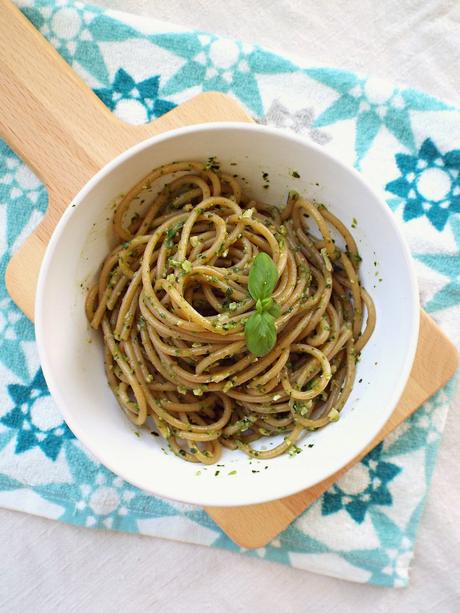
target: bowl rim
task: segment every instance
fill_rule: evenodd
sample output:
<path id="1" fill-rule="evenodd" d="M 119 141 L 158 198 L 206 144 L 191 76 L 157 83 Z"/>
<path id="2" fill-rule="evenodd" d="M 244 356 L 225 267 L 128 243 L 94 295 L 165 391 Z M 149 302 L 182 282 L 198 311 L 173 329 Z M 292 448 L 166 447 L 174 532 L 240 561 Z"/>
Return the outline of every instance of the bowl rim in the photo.
<path id="1" fill-rule="evenodd" d="M 173 129 L 148 138 L 130 147 L 111 160 L 92 176 L 68 204 L 50 237 L 39 272 L 35 301 L 35 333 L 40 364 L 50 392 L 67 424 L 76 437 L 104 466 L 130 483 L 154 495 L 201 506 L 218 506 L 222 507 L 243 506 L 268 502 L 289 496 L 314 486 L 326 480 L 346 466 L 360 455 L 372 441 L 392 415 L 407 383 L 416 353 L 419 330 L 420 309 L 415 268 L 406 240 L 383 196 L 354 168 L 342 161 L 339 157 L 307 138 L 287 130 L 253 123 L 223 121 L 196 124 Z M 286 484 L 281 480 L 276 481 L 275 493 L 259 495 L 258 488 L 252 488 L 249 493 L 245 487 L 245 496 L 236 501 L 230 496 L 219 496 L 218 502 L 210 492 L 207 497 L 201 494 L 180 496 L 177 485 L 166 483 L 160 484 L 154 489 L 145 485 L 140 479 L 124 474 L 124 470 L 106 458 L 92 441 L 90 431 L 73 423 L 72 411 L 68 411 L 65 397 L 61 393 L 48 358 L 46 337 L 43 330 L 46 299 L 45 292 L 47 276 L 61 236 L 68 222 L 80 204 L 101 180 L 131 157 L 159 143 L 180 136 L 215 130 L 242 130 L 250 132 L 262 132 L 285 139 L 311 149 L 335 163 L 351 175 L 374 196 L 374 204 L 381 208 L 399 242 L 410 286 L 408 288 L 411 328 L 404 361 L 397 384 L 393 388 L 385 405 L 387 409 L 377 413 L 372 430 L 368 429 L 368 434 L 364 443 L 360 443 L 353 451 L 343 455 L 318 479 L 309 479 L 306 473 L 304 483 L 295 485 Z"/>

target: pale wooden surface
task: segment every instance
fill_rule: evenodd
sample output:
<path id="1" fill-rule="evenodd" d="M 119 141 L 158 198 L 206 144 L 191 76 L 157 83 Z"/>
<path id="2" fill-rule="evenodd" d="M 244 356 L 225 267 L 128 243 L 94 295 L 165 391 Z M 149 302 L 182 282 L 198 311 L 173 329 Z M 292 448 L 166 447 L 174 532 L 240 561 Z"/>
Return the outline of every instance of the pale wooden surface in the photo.
<path id="1" fill-rule="evenodd" d="M 32 319 L 37 275 L 46 246 L 53 229 L 70 200 L 95 172 L 116 155 L 131 145 L 149 136 L 180 126 L 208 121 L 250 121 L 249 116 L 237 103 L 222 94 L 212 93 L 200 95 L 152 123 L 142 126 L 129 126 L 118 121 L 86 87 L 55 51 L 7 1 L 0 0 L 0 72 L 3 78 L 0 93 L 0 131 L 15 151 L 34 168 L 49 190 L 49 209 L 41 224 L 11 261 L 7 273 L 7 288 L 15 301 Z M 258 547 L 264 545 L 280 532 L 350 467 L 352 463 L 325 482 L 298 494 L 272 503 L 229 509 L 207 508 L 208 513 L 234 541 L 245 547 Z M 378 443 L 452 375 L 457 363 L 456 350 L 427 315 L 422 313 L 419 349 L 410 380 L 398 407 L 383 430 L 362 455 Z"/>
<path id="2" fill-rule="evenodd" d="M 6 274 L 7 289 L 14 300 L 29 317 L 33 318 L 35 286 L 39 268 L 46 245 L 57 222 L 71 200 L 88 180 L 104 165 L 130 146 L 156 134 L 186 125 L 216 121 L 251 121 L 250 117 L 238 103 L 220 93 L 206 93 L 184 103 L 180 107 L 146 125 L 135 126 L 120 122 L 86 86 L 55 50 L 17 9 L 8 0 L 0 0 L 0 134 L 20 157 L 28 163 L 48 188 L 49 200 L 48 210 L 42 222 L 10 262 Z"/>

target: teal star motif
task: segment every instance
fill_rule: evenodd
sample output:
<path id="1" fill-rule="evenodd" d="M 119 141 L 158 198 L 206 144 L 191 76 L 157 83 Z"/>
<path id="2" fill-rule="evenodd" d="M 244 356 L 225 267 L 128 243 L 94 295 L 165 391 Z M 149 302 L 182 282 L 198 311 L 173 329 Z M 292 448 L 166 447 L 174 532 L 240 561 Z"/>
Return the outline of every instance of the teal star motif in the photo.
<path id="1" fill-rule="evenodd" d="M 0 287 L 0 362 L 22 380 L 27 376 L 27 362 L 23 347 L 21 342 L 34 340 L 34 330 L 33 325 L 24 314 L 12 301 L 8 295 L 4 287 Z M 0 260 L 0 274 L 4 274 L 9 257 L 3 256 Z"/>
<path id="2" fill-rule="evenodd" d="M 355 151 L 356 155 L 355 165 L 359 168 L 362 161 L 382 127 L 387 129 L 409 150 L 415 150 L 415 143 L 410 118 L 410 111 L 431 111 L 449 109 L 448 105 L 430 96 L 414 90 L 397 88 L 380 79 L 368 78 L 346 71 L 326 68 L 305 69 L 307 75 L 336 91 L 340 95 L 316 120 L 314 126 L 319 128 L 345 120 L 356 119 Z"/>
<path id="3" fill-rule="evenodd" d="M 78 443 L 71 443 L 65 449 L 66 457 L 73 479 L 71 483 L 52 483 L 34 487 L 34 491 L 45 499 L 63 507 L 63 512 L 59 519 L 65 522 L 92 528 L 105 528 L 134 533 L 139 531 L 137 521 L 141 519 L 178 515 L 179 512 L 165 501 L 149 495 L 131 485 L 104 467 L 92 461 L 80 448 Z"/>
<path id="4" fill-rule="evenodd" d="M 111 87 L 93 90 L 96 94 L 107 107 L 112 111 L 116 111 L 118 103 L 127 100 L 132 100 L 143 106 L 145 111 L 147 121 L 160 116 L 176 107 L 175 103 L 159 98 L 158 95 L 160 76 L 156 75 L 137 83 L 122 67 L 117 72 Z"/>
<path id="5" fill-rule="evenodd" d="M 136 32 L 120 23 L 104 16 L 99 8 L 72 2 L 58 4 L 44 0 L 34 1 L 34 6 L 21 8 L 22 12 L 56 49 L 66 62 L 71 65 L 77 63 L 102 83 L 108 83 L 108 72 L 101 52 L 98 45 L 98 40 L 122 40 L 127 37 L 128 31 L 132 35 Z M 111 35 L 117 37 L 111 39 Z"/>
<path id="6" fill-rule="evenodd" d="M 425 306 L 427 312 L 433 312 L 455 306 L 460 304 L 460 217 L 454 216 L 451 220 L 451 224 L 456 240 L 458 250 L 452 253 L 416 254 L 415 257 L 424 264 L 447 278 L 448 281 L 441 290 L 438 291 Z"/>
<path id="7" fill-rule="evenodd" d="M 6 387 L 14 405 L 13 409 L 0 418 L 0 423 L 7 427 L 17 431 L 15 453 L 20 454 L 37 447 L 50 459 L 55 461 L 65 440 L 74 438 L 74 436 L 60 417 L 51 420 L 51 424 L 47 423 L 47 418 L 51 407 L 44 406 L 45 413 L 43 417 L 43 403 L 51 402 L 50 397 L 43 374 L 40 368 L 29 385 L 10 384 Z M 42 409 L 37 416 L 37 409 L 39 403 Z"/>
<path id="8" fill-rule="evenodd" d="M 455 381 L 453 379 L 427 401 L 404 422 L 404 427 L 397 437 L 389 443 L 385 444 L 385 452 L 387 457 L 396 456 L 409 453 L 421 448 L 428 449 L 432 447 L 437 447 L 442 433 L 444 418 L 448 405 L 449 398 L 453 391 Z M 431 466 L 427 466 L 427 470 L 431 470 Z"/>
<path id="9" fill-rule="evenodd" d="M 17 240 L 22 238 L 24 232 L 31 231 L 41 219 L 47 206 L 48 200 L 46 189 L 33 174 L 19 159 L 4 142 L 0 142 L 0 203 L 9 203 L 6 207 L 0 204 L 0 214 L 3 214 L 3 222 L 0 227 L 0 231 L 3 235 L 3 251 L 0 255 L 0 277 L 4 278 L 6 268 Z M 34 337 L 33 325 L 13 303 L 10 298 L 3 282 L 0 286 L 0 362 L 15 374 L 22 379 L 27 375 L 27 361 L 21 341 L 32 341 Z"/>
<path id="10" fill-rule="evenodd" d="M 392 497 L 387 485 L 402 470 L 397 466 L 382 459 L 383 444 L 381 443 L 361 461 L 361 465 L 368 470 L 368 486 L 357 494 L 351 494 L 343 490 L 339 484 L 334 484 L 329 491 L 325 493 L 322 499 L 322 506 L 321 511 L 323 515 L 329 515 L 344 509 L 356 523 L 363 523 L 366 514 L 373 505 L 392 505 Z"/>
<path id="11" fill-rule="evenodd" d="M 416 156 L 400 153 L 396 154 L 395 159 L 401 176 L 386 185 L 386 190 L 401 198 L 404 202 L 403 219 L 406 221 L 425 216 L 437 230 L 442 231 L 451 215 L 460 212 L 460 150 L 454 150 L 442 154 L 431 139 L 427 138 L 422 144 Z"/>
<path id="12" fill-rule="evenodd" d="M 384 586 L 405 587 L 408 582 L 408 573 L 410 562 L 413 556 L 414 543 L 424 504 L 424 499 L 422 499 L 411 514 L 406 526 L 400 527 L 384 513 L 375 507 L 371 511 L 372 521 L 379 539 L 380 547 L 373 550 L 355 550 L 348 552 L 340 552 L 341 556 L 351 564 L 370 572 L 369 582 L 378 585 Z"/>
<path id="13" fill-rule="evenodd" d="M 47 208 L 48 200 L 46 189 L 37 177 L 20 160 L 6 144 L 0 141 L 0 202 L 12 203 L 6 207 L 6 224 L 0 229 L 6 233 L 7 249 L 13 248 L 16 240 L 26 225 L 32 230 L 31 224 L 35 226 L 40 220 Z"/>
<path id="14" fill-rule="evenodd" d="M 170 96 L 193 87 L 199 87 L 204 91 L 219 91 L 233 94 L 260 118 L 263 114 L 263 107 L 256 76 L 260 74 L 287 73 L 298 70 L 296 66 L 289 61 L 259 48 L 228 39 L 221 38 L 211 34 L 190 32 L 191 33 L 170 33 L 150 36 L 149 40 L 156 45 L 172 52 L 186 60 L 184 64 L 166 83 L 160 91 L 161 96 Z"/>

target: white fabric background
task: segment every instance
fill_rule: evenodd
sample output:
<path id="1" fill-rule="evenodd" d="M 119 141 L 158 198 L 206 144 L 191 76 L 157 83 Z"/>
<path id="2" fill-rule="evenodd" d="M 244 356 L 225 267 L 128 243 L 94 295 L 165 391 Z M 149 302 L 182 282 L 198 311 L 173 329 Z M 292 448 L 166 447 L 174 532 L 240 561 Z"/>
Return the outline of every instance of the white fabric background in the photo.
<path id="1" fill-rule="evenodd" d="M 0 612 L 57 611 L 93 613 L 160 611 L 164 613 L 191 613 L 251 611 L 257 613 L 276 607 L 284 613 L 307 611 L 335 612 L 412 613 L 426 612 L 453 613 L 460 611 L 460 421 L 458 417 L 460 399 L 459 393 L 450 412 L 435 474 L 419 533 L 410 587 L 405 590 L 385 589 L 353 584 L 218 550 L 144 537 L 81 529 L 18 513 L 0 510 Z M 263 45 L 279 52 L 297 56 L 310 64 L 323 64 L 371 73 L 459 103 L 460 77 L 460 3 L 456 0 L 387 0 L 380 2 L 369 0 L 213 0 L 92 0 L 102 6 L 143 14 Z"/>

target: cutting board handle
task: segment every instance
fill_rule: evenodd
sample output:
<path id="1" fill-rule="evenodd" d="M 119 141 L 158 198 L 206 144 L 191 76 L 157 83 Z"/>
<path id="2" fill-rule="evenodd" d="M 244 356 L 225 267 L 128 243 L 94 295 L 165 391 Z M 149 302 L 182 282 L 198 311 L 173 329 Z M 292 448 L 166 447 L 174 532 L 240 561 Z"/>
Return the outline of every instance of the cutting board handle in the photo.
<path id="1" fill-rule="evenodd" d="M 0 134 L 17 154 L 32 168 L 48 188 L 48 208 L 43 220 L 9 261 L 5 277 L 7 289 L 12 297 L 29 317 L 33 319 L 35 290 L 42 258 L 53 230 L 69 203 L 88 180 L 108 162 L 134 144 L 159 133 L 186 125 L 216 121 L 229 116 L 229 121 L 250 121 L 249 115 L 238 103 L 219 92 L 206 92 L 185 102 L 175 109 L 147 124 L 134 126 L 121 122 L 110 112 L 33 26 L 9 0 L 0 0 Z"/>
<path id="2" fill-rule="evenodd" d="M 49 189 L 50 199 L 57 200 L 65 206 L 91 176 L 117 153 L 143 138 L 142 126 L 129 126 L 117 120 L 90 89 L 86 87 L 72 69 L 34 27 L 9 0 L 0 0 L 0 133 L 12 148 L 36 173 Z M 62 206 L 52 206 L 47 213 L 58 220 L 62 212 Z"/>

